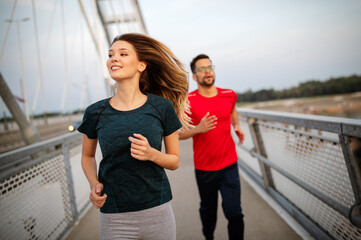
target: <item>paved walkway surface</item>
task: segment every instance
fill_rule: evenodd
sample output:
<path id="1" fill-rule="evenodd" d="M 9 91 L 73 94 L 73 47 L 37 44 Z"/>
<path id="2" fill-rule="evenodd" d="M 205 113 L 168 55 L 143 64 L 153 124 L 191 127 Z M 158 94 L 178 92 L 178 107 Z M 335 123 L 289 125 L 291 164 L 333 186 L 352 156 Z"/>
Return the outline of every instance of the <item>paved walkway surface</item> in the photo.
<path id="1" fill-rule="evenodd" d="M 201 225 L 200 219 L 198 211 L 199 205 L 199 197 L 194 174 L 192 146 L 192 140 L 181 141 L 181 167 L 175 171 L 167 171 L 171 185 L 174 199 L 172 200 L 172 204 L 176 220 L 177 230 L 177 240 L 202 240 Z M 293 240 L 302 239 L 254 190 L 241 175 L 241 181 L 242 207 L 244 212 L 245 228 L 245 240 Z M 79 222 L 67 238 L 67 240 L 94 240 L 99 239 L 99 212 L 96 208 L 92 207 L 90 209 Z M 219 204 L 217 225 L 215 233 L 215 240 L 228 240 L 227 227 L 227 222 L 223 214 L 221 207 L 221 199 L 219 195 Z"/>

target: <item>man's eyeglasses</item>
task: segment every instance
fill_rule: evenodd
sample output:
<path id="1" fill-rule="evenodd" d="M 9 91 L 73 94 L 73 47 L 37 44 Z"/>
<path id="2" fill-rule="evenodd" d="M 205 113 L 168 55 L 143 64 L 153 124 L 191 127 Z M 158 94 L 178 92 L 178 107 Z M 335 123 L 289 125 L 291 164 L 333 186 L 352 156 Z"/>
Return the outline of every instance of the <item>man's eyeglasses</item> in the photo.
<path id="1" fill-rule="evenodd" d="M 207 70 L 207 68 L 210 72 L 211 71 L 215 69 L 215 65 L 211 65 L 207 67 L 200 67 L 196 70 L 199 72 L 203 72 Z"/>

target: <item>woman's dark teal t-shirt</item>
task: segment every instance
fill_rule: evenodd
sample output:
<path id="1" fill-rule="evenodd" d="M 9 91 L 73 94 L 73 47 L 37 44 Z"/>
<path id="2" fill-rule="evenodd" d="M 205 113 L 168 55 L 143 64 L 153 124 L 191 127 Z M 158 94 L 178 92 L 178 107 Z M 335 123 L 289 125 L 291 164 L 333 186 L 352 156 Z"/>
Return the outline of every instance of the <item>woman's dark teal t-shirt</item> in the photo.
<path id="1" fill-rule="evenodd" d="M 172 200 L 172 195 L 170 185 L 166 174 L 163 168 L 156 164 L 150 161 L 141 161 L 134 158 L 130 155 L 131 142 L 127 138 L 135 133 L 138 133 L 146 137 L 151 147 L 161 151 L 162 141 L 163 137 L 171 134 L 182 127 L 182 126 L 175 112 L 173 104 L 169 100 L 159 96 L 151 94 L 147 94 L 148 98 L 145 104 L 136 109 L 128 111 L 120 111 L 113 108 L 109 102 L 110 98 L 99 101 L 89 106 L 85 111 L 82 123 L 78 129 L 79 132 L 86 134 L 88 138 L 94 139 L 98 139 L 103 157 L 100 163 L 99 168 L 98 179 L 104 186 L 102 194 L 107 193 L 107 199 L 100 211 L 104 213 L 115 213 L 137 211 L 157 206 Z"/>

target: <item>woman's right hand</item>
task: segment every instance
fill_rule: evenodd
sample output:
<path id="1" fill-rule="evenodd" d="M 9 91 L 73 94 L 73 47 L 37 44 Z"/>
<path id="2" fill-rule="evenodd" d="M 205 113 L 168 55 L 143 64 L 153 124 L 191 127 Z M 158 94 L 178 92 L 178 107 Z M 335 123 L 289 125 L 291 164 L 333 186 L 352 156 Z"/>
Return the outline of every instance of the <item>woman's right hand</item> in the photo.
<path id="1" fill-rule="evenodd" d="M 97 208 L 99 208 L 103 206 L 106 200 L 107 196 L 106 194 L 103 194 L 103 196 L 100 196 L 101 192 L 103 188 L 103 184 L 99 183 L 97 183 L 92 187 L 91 192 L 89 197 L 93 205 Z"/>

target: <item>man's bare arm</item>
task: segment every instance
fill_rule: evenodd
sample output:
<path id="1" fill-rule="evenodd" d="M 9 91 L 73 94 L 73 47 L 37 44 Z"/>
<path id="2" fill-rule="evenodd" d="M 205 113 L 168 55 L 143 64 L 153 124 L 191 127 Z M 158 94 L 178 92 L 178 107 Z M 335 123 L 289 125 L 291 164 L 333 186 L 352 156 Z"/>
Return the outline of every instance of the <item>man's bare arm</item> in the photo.
<path id="1" fill-rule="evenodd" d="M 201 120 L 199 124 L 194 127 L 187 129 L 183 128 L 179 133 L 179 139 L 182 140 L 187 139 L 194 136 L 198 134 L 207 132 L 215 128 L 217 123 L 217 118 L 215 115 L 209 116 L 209 111 Z"/>
<path id="2" fill-rule="evenodd" d="M 238 113 L 235 107 L 232 109 L 231 116 L 231 123 L 237 136 L 239 140 L 238 144 L 243 144 L 245 138 L 244 134 L 239 125 Z"/>

